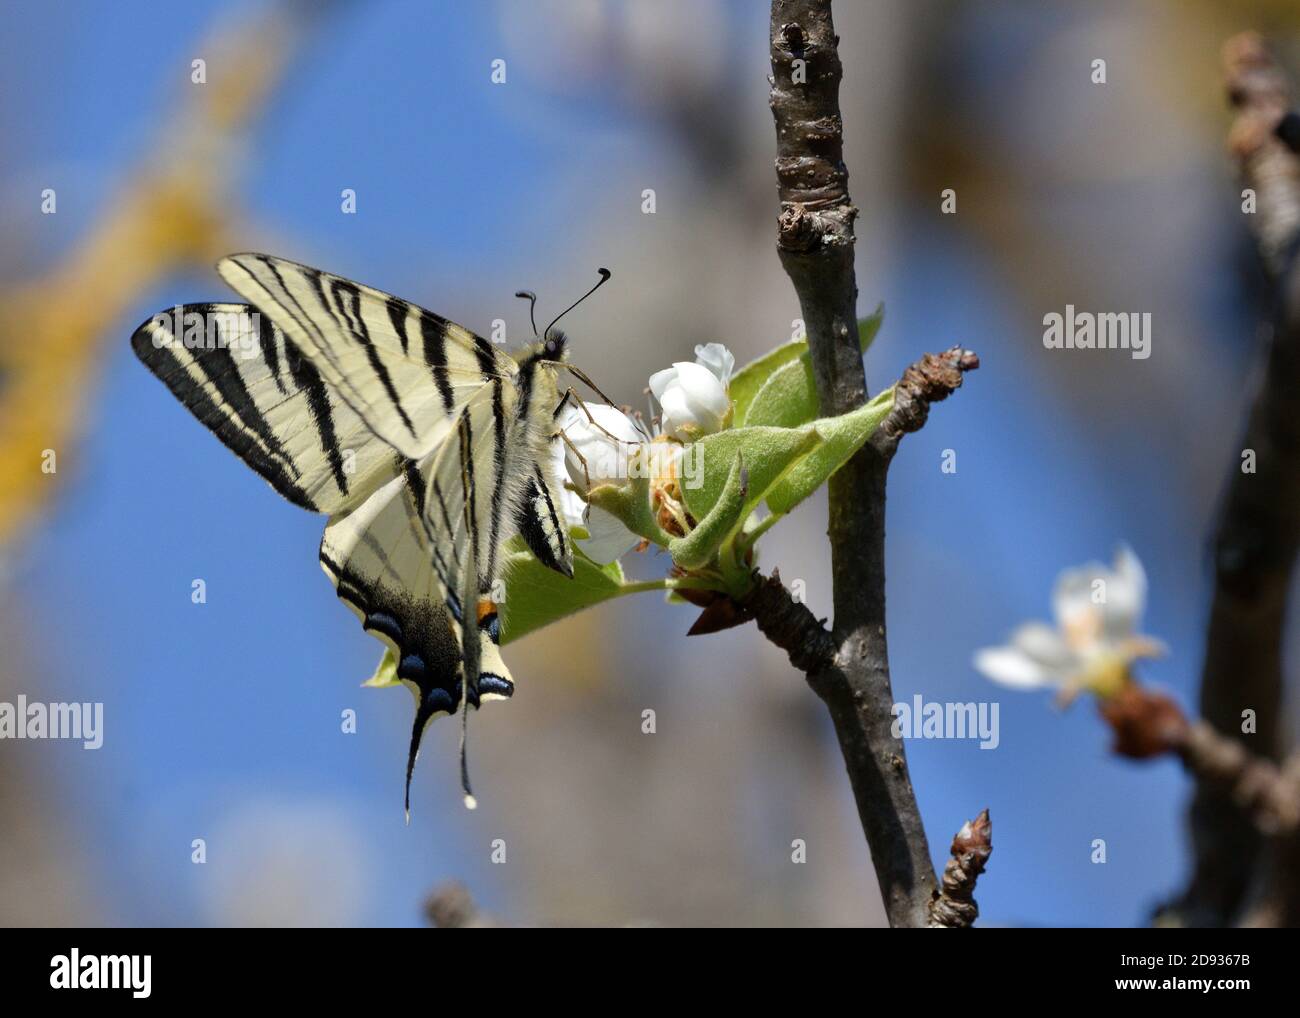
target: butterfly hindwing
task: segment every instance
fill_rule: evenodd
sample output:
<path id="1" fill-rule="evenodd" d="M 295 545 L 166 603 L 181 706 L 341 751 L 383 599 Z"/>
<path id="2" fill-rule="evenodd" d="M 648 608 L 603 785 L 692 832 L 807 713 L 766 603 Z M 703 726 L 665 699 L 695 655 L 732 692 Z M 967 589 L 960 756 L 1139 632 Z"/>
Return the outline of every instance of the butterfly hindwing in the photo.
<path id="1" fill-rule="evenodd" d="M 417 700 L 407 766 L 407 795 L 423 731 L 433 719 L 459 710 L 464 689 L 462 629 L 439 594 L 420 510 L 426 484 L 422 469 L 413 461 L 404 461 L 396 475 L 356 509 L 329 520 L 320 548 L 321 565 L 336 587 L 338 595 L 358 616 L 364 628 L 385 643 L 393 653 L 399 678 Z M 515 687 L 497 646 L 499 630 L 492 619 L 477 627 L 475 647 L 480 664 L 478 681 L 470 683 L 469 704 L 477 708 L 482 701 L 509 698 Z"/>

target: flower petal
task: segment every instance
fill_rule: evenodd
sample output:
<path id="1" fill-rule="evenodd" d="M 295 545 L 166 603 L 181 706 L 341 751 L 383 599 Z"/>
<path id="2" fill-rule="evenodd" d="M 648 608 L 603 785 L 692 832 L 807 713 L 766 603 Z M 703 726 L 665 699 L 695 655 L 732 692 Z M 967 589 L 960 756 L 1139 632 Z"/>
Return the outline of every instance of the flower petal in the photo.
<path id="1" fill-rule="evenodd" d="M 1018 648 L 1006 646 L 982 649 L 974 655 L 973 666 L 986 677 L 1005 686 L 1018 689 L 1035 689 L 1059 684 L 1062 679 Z"/>
<path id="2" fill-rule="evenodd" d="M 590 537 L 577 542 L 582 551 L 596 563 L 604 565 L 617 559 L 640 543 L 640 538 L 625 527 L 621 521 L 612 514 L 596 506 L 591 506 L 587 526 Z"/>
<path id="3" fill-rule="evenodd" d="M 1121 545 L 1117 552 L 1114 569 L 1107 580 L 1106 599 L 1103 607 L 1103 631 L 1107 640 L 1114 642 L 1122 640 L 1137 632 L 1145 607 L 1147 595 L 1147 578 L 1141 562 L 1127 545 Z"/>
<path id="4" fill-rule="evenodd" d="M 1084 615 L 1095 612 L 1097 607 L 1093 602 L 1093 582 L 1098 579 L 1104 579 L 1110 572 L 1103 564 L 1093 562 L 1081 567 L 1064 570 L 1058 577 L 1053 589 L 1052 600 L 1054 615 L 1059 627 L 1064 629 Z"/>
<path id="5" fill-rule="evenodd" d="M 606 441 L 611 441 L 610 436 L 624 443 L 637 444 L 645 440 L 636 423 L 618 408 L 604 403 L 585 403 L 586 411 L 583 415 L 585 420 L 588 412 L 594 420 L 596 425 L 607 434 L 602 434 L 588 419 L 587 427 L 598 434 Z"/>
<path id="6" fill-rule="evenodd" d="M 718 378 L 724 388 L 728 386 L 735 366 L 735 358 L 725 345 L 718 343 L 710 343 L 695 346 L 696 362 L 705 367 Z"/>
<path id="7" fill-rule="evenodd" d="M 1023 625 L 1016 629 L 1011 638 L 1010 645 L 1033 661 L 1052 671 L 1063 672 L 1077 664 L 1077 657 L 1071 650 L 1062 636 L 1057 630 L 1041 622 L 1031 622 Z"/>
<path id="8" fill-rule="evenodd" d="M 679 362 L 673 365 L 677 371 L 677 381 L 685 392 L 690 403 L 699 416 L 698 423 L 708 425 L 707 417 L 715 417 L 720 421 L 730 407 L 730 402 L 722 383 L 716 375 L 705 366 L 691 362 Z"/>
<path id="9" fill-rule="evenodd" d="M 648 384 L 655 399 L 662 403 L 664 391 L 677 379 L 677 372 L 675 367 L 671 367 L 656 372 L 650 376 Z"/>
<path id="10" fill-rule="evenodd" d="M 567 407 L 559 423 L 568 442 L 563 442 L 565 468 L 573 485 L 584 492 L 588 485 L 625 482 L 629 477 L 628 462 L 644 439 L 634 422 L 616 408 L 602 404 L 588 404 L 583 407 Z"/>
<path id="11" fill-rule="evenodd" d="M 585 514 L 586 504 L 578 494 L 561 483 L 559 492 L 560 508 L 567 526 L 585 526 Z M 566 477 L 568 450 L 562 440 L 555 440 L 552 445 L 552 454 L 554 461 L 555 476 L 562 481 Z"/>

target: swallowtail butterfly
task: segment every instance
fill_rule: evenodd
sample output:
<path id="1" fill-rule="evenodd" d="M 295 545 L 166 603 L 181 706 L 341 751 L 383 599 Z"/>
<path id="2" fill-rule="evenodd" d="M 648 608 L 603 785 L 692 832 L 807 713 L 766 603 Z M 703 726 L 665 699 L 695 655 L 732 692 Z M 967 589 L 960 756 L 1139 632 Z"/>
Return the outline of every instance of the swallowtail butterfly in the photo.
<path id="1" fill-rule="evenodd" d="M 204 425 L 289 501 L 328 517 L 318 559 L 340 597 L 394 653 L 398 677 L 417 698 L 406 775 L 407 817 L 411 778 L 424 728 L 435 716 L 462 712 L 461 771 L 467 805 L 472 806 L 464 749 L 466 707 L 510 697 L 515 687 L 499 651 L 500 622 L 490 594 L 499 577 L 503 545 L 517 534 L 543 564 L 572 577 L 574 552 L 565 528 L 551 451 L 561 405 L 557 375 L 566 358 L 565 337 L 551 324 L 538 339 L 510 357 L 468 330 L 405 300 L 323 271 L 263 254 L 240 254 L 221 259 L 217 271 L 248 303 L 191 303 L 154 316 L 136 331 L 131 342 L 138 357 Z M 476 638 L 463 637 L 468 618 Z"/>

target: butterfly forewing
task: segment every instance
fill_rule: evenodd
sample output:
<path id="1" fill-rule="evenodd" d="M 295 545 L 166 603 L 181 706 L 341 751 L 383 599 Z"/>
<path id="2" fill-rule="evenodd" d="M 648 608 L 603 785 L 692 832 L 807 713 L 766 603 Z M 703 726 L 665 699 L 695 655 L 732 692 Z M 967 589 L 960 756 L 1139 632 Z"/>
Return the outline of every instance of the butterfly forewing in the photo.
<path id="1" fill-rule="evenodd" d="M 518 372 L 515 363 L 483 338 L 439 316 L 379 290 L 304 265 L 259 254 L 241 254 L 222 259 L 217 269 L 229 284 L 271 318 L 309 358 L 324 380 L 364 419 L 373 433 L 407 457 L 420 460 L 439 444 L 463 402 L 493 377 L 511 378 Z"/>
<path id="2" fill-rule="evenodd" d="M 332 514 L 363 499 L 393 472 L 394 452 L 376 440 L 367 425 L 320 375 L 293 342 L 257 309 L 245 304 L 185 304 L 153 317 L 136 331 L 131 342 L 137 355 L 196 417 L 289 501 L 314 511 Z"/>

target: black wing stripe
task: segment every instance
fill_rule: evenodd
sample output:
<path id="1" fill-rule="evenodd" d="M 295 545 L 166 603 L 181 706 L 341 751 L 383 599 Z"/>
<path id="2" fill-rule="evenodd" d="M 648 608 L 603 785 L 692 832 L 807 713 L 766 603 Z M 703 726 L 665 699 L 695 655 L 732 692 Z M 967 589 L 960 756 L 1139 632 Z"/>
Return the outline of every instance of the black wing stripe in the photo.
<path id="1" fill-rule="evenodd" d="M 460 456 L 465 492 L 465 510 L 470 530 L 470 538 L 471 562 L 477 564 L 480 560 L 480 537 L 478 524 L 477 495 L 473 456 L 473 431 L 468 407 L 461 413 L 460 444 Z"/>
<path id="2" fill-rule="evenodd" d="M 287 470 L 297 477 L 300 473 L 291 455 L 271 428 L 247 388 L 229 347 L 219 345 L 203 351 L 203 355 L 194 358 L 194 362 L 246 430 L 255 433 L 269 453 L 284 464 Z"/>
<path id="3" fill-rule="evenodd" d="M 519 421 L 526 421 L 533 392 L 533 380 L 537 362 L 537 357 L 529 357 L 520 366 L 520 371 L 517 379 L 518 393 L 518 401 L 516 415 Z"/>
<path id="4" fill-rule="evenodd" d="M 253 309 L 258 325 L 258 343 L 270 373 L 282 395 L 289 395 L 285 385 L 280 356 L 281 351 L 277 341 L 277 331 L 267 316 Z"/>
<path id="5" fill-rule="evenodd" d="M 352 283 L 337 278 L 332 281 L 332 292 L 340 309 L 349 318 L 348 329 L 356 341 L 365 351 L 369 363 L 379 380 L 403 424 L 412 437 L 418 439 L 419 435 L 401 402 L 388 370 L 371 338 L 361 311 L 361 291 Z M 341 295 L 346 295 L 351 298 L 352 305 L 350 309 L 345 305 Z"/>
<path id="6" fill-rule="evenodd" d="M 317 510 L 315 503 L 286 470 L 283 462 L 270 454 L 265 446 L 253 434 L 243 428 L 214 402 L 205 388 L 191 376 L 178 356 L 168 347 L 154 347 L 149 329 L 142 327 L 133 337 L 133 347 L 138 355 L 168 387 L 183 405 L 188 409 L 225 444 L 274 487 L 283 496 L 295 504 L 313 511 Z"/>
<path id="7" fill-rule="evenodd" d="M 498 377 L 496 352 L 488 341 L 479 336 L 474 335 L 475 352 L 484 383 L 490 378 Z"/>
<path id="8" fill-rule="evenodd" d="M 440 509 L 446 534 L 453 536 L 457 530 L 452 526 L 446 500 L 436 476 L 432 480 L 432 489 Z M 431 544 L 440 579 L 447 589 L 449 594 L 453 592 L 451 588 L 451 572 L 438 544 L 435 542 Z"/>
<path id="9" fill-rule="evenodd" d="M 552 528 L 550 532 L 555 534 L 560 544 L 560 554 L 567 559 L 562 528 L 546 488 L 540 469 L 536 470 L 535 477 L 530 479 L 515 511 L 515 521 L 518 532 L 528 547 L 543 565 L 560 572 L 566 572 L 561 566 L 562 558 L 557 558 L 556 549 L 544 524 L 544 519 L 537 509 L 539 502 L 543 502 L 548 508 L 547 516 Z"/>
<path id="10" fill-rule="evenodd" d="M 445 412 L 449 415 L 454 411 L 455 398 L 447 373 L 446 336 L 447 322 L 428 312 L 421 310 L 420 320 L 425 360 L 429 365 L 441 398 Z"/>
<path id="11" fill-rule="evenodd" d="M 417 461 L 413 459 L 407 458 L 402 461 L 402 470 L 407 480 L 407 488 L 411 496 L 414 510 L 419 517 L 423 517 L 425 508 L 425 483 L 420 473 Z"/>
<path id="12" fill-rule="evenodd" d="M 496 377 L 493 381 L 493 401 L 494 459 L 493 463 L 494 475 L 490 504 L 491 516 L 487 567 L 483 575 L 490 579 L 496 576 L 496 561 L 503 509 L 503 495 L 506 478 L 505 472 L 506 458 L 506 434 L 502 380 Z"/>
<path id="13" fill-rule="evenodd" d="M 318 435 L 321 448 L 327 457 L 336 486 L 345 498 L 349 493 L 349 483 L 336 433 L 329 396 L 325 384 L 315 368 L 286 336 L 284 342 L 294 382 L 307 394 L 309 412 Z"/>
<path id="14" fill-rule="evenodd" d="M 325 338 L 314 317 L 310 315 L 287 285 L 274 260 L 264 255 L 258 255 L 258 259 L 264 264 L 276 282 L 281 292 L 278 303 L 293 319 L 298 328 L 309 335 L 314 333 L 318 341 L 317 345 L 336 372 L 342 373 L 339 365 L 333 355 L 332 347 Z M 328 313 L 337 321 L 337 317 L 324 298 L 319 281 L 319 273 L 311 269 L 306 274 L 314 287 L 317 298 Z"/>
<path id="15" fill-rule="evenodd" d="M 560 521 L 559 514 L 549 493 L 548 486 L 539 464 L 534 463 L 536 489 L 545 502 L 555 537 L 559 544 L 561 557 L 567 559 L 568 555 L 567 540 L 565 534 L 565 528 Z"/>
<path id="16" fill-rule="evenodd" d="M 410 305 L 391 295 L 386 302 L 386 306 L 392 328 L 399 338 L 403 354 L 409 354 L 409 338 L 407 328 L 407 319 Z"/>

